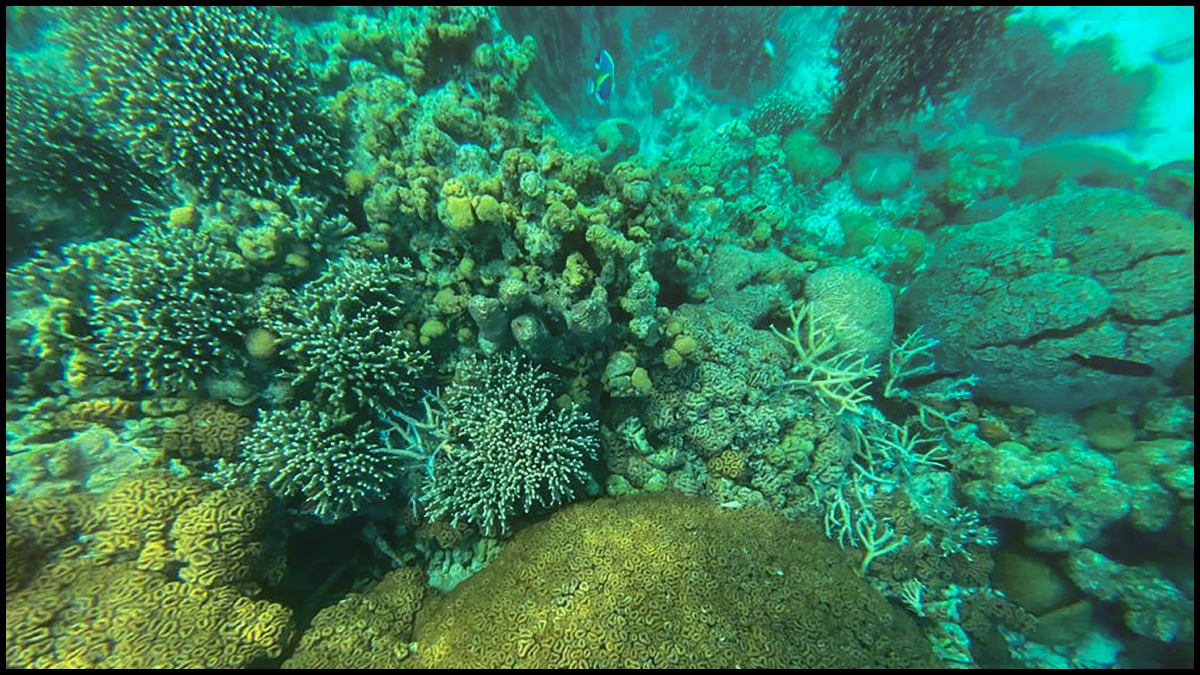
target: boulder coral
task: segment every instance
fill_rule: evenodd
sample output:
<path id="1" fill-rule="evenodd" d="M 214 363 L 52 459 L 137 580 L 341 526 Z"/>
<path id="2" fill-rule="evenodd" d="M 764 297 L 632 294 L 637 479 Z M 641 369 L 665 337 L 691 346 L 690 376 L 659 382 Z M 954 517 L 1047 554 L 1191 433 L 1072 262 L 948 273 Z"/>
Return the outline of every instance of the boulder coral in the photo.
<path id="1" fill-rule="evenodd" d="M 413 667 L 568 667 L 573 668 L 682 667 L 934 668 L 933 650 L 912 621 L 855 573 L 852 562 L 812 524 L 789 522 L 767 511 L 724 509 L 702 499 L 663 493 L 574 505 L 521 532 L 490 566 L 463 582 L 441 602 L 419 616 L 413 638 L 414 654 L 404 664 Z"/>

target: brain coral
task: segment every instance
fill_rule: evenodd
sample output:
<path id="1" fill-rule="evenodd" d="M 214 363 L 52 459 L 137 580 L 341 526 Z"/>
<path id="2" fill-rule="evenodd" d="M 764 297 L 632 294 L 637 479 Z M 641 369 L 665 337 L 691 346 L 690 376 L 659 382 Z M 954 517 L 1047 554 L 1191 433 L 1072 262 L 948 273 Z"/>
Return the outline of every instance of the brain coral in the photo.
<path id="1" fill-rule="evenodd" d="M 1175 213 L 1159 209 L 1141 197 L 1116 189 L 1087 188 L 1056 195 L 990 221 L 964 228 L 945 243 L 902 297 L 899 318 L 911 327 L 921 325 L 939 341 L 938 362 L 942 369 L 978 375 L 977 392 L 991 398 L 1048 410 L 1079 410 L 1118 395 L 1134 393 L 1154 380 L 1136 375 L 1139 367 L 1166 377 L 1194 350 L 1194 229 Z"/>
<path id="2" fill-rule="evenodd" d="M 817 317 L 822 327 L 833 332 L 842 348 L 866 355 L 873 361 L 883 355 L 890 345 L 893 331 L 893 301 L 886 285 L 868 272 L 849 266 L 834 266 L 819 270 L 808 279 L 805 294 L 811 306 L 812 316 Z"/>
<path id="3" fill-rule="evenodd" d="M 660 493 L 574 505 L 517 534 L 497 560 L 459 586 L 439 604 L 420 614 L 414 635 L 414 656 L 404 663 L 415 667 L 541 667 L 603 668 L 620 667 L 783 667 L 894 668 L 934 666 L 930 647 L 913 622 L 856 574 L 850 561 L 811 524 L 789 523 L 770 512 L 721 509 L 705 500 Z"/>

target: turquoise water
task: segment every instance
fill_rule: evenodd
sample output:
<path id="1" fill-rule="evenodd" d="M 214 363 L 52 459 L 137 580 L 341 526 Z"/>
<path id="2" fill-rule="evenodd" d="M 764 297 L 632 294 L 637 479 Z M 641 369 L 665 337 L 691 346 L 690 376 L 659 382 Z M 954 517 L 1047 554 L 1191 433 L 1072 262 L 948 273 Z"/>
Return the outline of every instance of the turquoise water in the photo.
<path id="1" fill-rule="evenodd" d="M 11 667 L 1189 667 L 1194 646 L 1194 8 L 802 8 L 708 7 L 8 8 L 6 15 L 6 664 Z"/>

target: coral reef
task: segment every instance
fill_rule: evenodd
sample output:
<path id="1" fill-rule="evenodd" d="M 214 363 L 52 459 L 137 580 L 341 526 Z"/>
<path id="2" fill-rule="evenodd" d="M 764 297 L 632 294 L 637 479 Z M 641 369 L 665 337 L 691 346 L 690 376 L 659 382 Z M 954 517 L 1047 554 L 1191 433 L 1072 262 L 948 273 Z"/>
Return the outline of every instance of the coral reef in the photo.
<path id="1" fill-rule="evenodd" d="M 1191 644 L 1194 529 L 1193 242 L 1190 161 L 1149 168 L 1122 151 L 1166 143 L 1156 127 L 1130 120 L 1147 79 L 1104 63 L 1116 43 L 1091 40 L 1065 50 L 1065 26 L 1016 27 L 1010 38 L 1038 49 L 1001 62 L 992 48 L 1012 7 L 282 7 L 12 8 L 7 12 L 9 267 L 6 277 L 6 648 L 9 667 L 396 667 L 880 667 L 1181 666 Z M 1130 94 L 1109 122 L 1136 133 L 1029 148 L 1021 144 L 1091 127 L 1096 111 L 1053 108 Z M 580 91 L 599 49 L 613 56 L 615 89 L 605 101 Z M 1030 77 L 1013 106 L 969 86 Z M 1188 49 L 1162 41 L 1157 69 L 1182 76 Z M 1052 106 L 1043 122 L 1023 120 L 1033 99 Z"/>
<path id="2" fill-rule="evenodd" d="M 1071 554 L 1065 561 L 1066 572 L 1081 589 L 1103 601 L 1119 601 L 1124 611 L 1126 625 L 1135 633 L 1165 643 L 1176 641 L 1194 642 L 1195 603 L 1185 593 L 1159 574 L 1153 565 L 1137 566 L 1124 565 L 1092 550 L 1084 549 Z"/>
<path id="3" fill-rule="evenodd" d="M 402 568 L 392 572 L 364 593 L 355 593 L 320 611 L 301 638 L 294 653 L 282 664 L 284 669 L 343 668 L 394 668 L 402 666 L 411 653 L 410 646 L 413 624 L 426 595 L 425 579 L 417 568 Z"/>
<path id="4" fill-rule="evenodd" d="M 69 228 L 76 237 L 81 231 L 100 232 L 139 203 L 159 201 L 163 189 L 156 176 L 139 167 L 127 149 L 112 138 L 98 132 L 96 122 L 82 98 L 45 71 L 51 67 L 32 58 L 16 58 L 10 55 L 6 60 L 6 207 L 10 213 L 24 215 L 31 229 L 21 233 L 31 240 L 40 239 L 47 234 L 65 235 L 63 228 Z M 18 234 L 12 231 L 8 238 L 11 247 Z"/>

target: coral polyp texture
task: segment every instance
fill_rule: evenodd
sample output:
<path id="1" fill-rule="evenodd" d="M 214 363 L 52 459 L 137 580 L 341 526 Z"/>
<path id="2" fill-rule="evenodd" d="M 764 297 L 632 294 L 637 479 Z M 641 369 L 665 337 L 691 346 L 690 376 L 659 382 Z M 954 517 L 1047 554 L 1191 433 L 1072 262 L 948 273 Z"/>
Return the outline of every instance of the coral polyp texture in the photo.
<path id="1" fill-rule="evenodd" d="M 54 37 L 66 45 L 69 57 L 84 70 L 94 107 L 113 135 L 127 143 L 134 157 L 146 167 L 186 181 L 212 194 L 224 187 L 260 189 L 270 180 L 286 182 L 298 177 L 316 183 L 338 169 L 339 157 L 337 136 L 321 115 L 315 81 L 302 63 L 287 50 L 272 14 L 263 8 L 243 6 L 74 7 L 63 14 L 64 23 Z"/>
<path id="2" fill-rule="evenodd" d="M 283 567 L 281 530 L 275 528 L 275 512 L 265 492 L 252 490 L 215 490 L 203 481 L 173 477 L 159 472 L 132 475 L 99 497 L 81 494 L 65 500 L 52 498 L 7 500 L 6 507 L 6 663 L 7 667 L 68 668 L 245 667 L 279 657 L 295 636 L 292 611 L 262 597 L 262 586 L 273 582 Z"/>
<path id="3" fill-rule="evenodd" d="M 577 504 L 520 533 L 493 564 L 456 588 L 446 600 L 418 620 L 413 636 L 413 667 L 562 667 L 573 668 L 686 667 L 917 668 L 935 664 L 931 648 L 908 616 L 884 601 L 854 570 L 846 556 L 811 524 L 793 524 L 765 511 L 726 511 L 704 500 L 666 494 Z"/>

